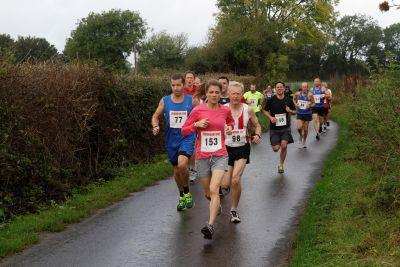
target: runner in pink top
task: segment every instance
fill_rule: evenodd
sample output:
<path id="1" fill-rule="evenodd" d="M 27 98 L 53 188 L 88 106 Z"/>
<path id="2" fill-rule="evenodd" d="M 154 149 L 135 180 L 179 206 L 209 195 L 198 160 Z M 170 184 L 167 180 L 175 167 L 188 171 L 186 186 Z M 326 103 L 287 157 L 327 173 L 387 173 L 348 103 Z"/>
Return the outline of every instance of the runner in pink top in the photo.
<path id="1" fill-rule="evenodd" d="M 210 213 L 209 220 L 201 230 L 205 239 L 212 239 L 214 232 L 214 224 L 217 216 L 221 211 L 219 193 L 219 189 L 225 172 L 228 168 L 228 156 L 225 144 L 225 132 L 229 137 L 232 133 L 232 128 L 234 124 L 234 120 L 231 115 L 229 108 L 219 104 L 222 89 L 222 85 L 216 80 L 211 80 L 207 82 L 206 91 L 208 102 L 194 108 L 187 119 L 181 130 L 183 135 L 186 136 L 195 132 L 197 133 L 196 154 L 196 167 L 198 176 L 202 184 L 206 198 L 210 200 Z"/>
<path id="2" fill-rule="evenodd" d="M 197 134 L 195 159 L 206 159 L 211 157 L 224 156 L 228 156 L 228 154 L 225 145 L 225 125 L 234 126 L 234 120 L 230 114 L 230 110 L 229 107 L 219 104 L 215 109 L 210 109 L 208 103 L 200 105 L 193 109 L 188 118 L 181 131 L 184 136 L 189 135 L 196 131 Z M 195 123 L 199 122 L 205 118 L 207 122 L 207 128 L 200 128 L 200 126 L 195 127 Z"/>

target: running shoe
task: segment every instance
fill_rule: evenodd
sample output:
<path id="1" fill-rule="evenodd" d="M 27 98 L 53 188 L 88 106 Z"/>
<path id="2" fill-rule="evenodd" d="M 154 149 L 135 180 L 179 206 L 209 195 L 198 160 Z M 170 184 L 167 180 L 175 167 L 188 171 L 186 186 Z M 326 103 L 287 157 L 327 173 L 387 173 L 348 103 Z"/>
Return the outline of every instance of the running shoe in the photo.
<path id="1" fill-rule="evenodd" d="M 231 217 L 230 222 L 235 223 L 240 223 L 241 221 L 241 220 L 236 210 L 231 210 Z"/>
<path id="2" fill-rule="evenodd" d="M 179 197 L 178 201 L 179 200 L 177 207 L 177 211 L 182 211 L 186 209 L 186 201 L 185 197 Z"/>
<path id="3" fill-rule="evenodd" d="M 318 135 L 317 133 L 316 138 L 319 142 L 320 138 L 319 133 Z"/>
<path id="4" fill-rule="evenodd" d="M 322 133 L 322 125 L 320 125 L 319 129 L 319 133 Z"/>
<path id="5" fill-rule="evenodd" d="M 322 132 L 325 133 L 327 132 L 327 129 L 325 125 L 324 125 L 322 129 Z"/>
<path id="6" fill-rule="evenodd" d="M 206 225 L 201 229 L 201 233 L 203 234 L 205 239 L 212 239 L 212 237 L 214 233 L 214 229 L 213 225 L 212 225 L 208 223 L 206 223 Z"/>
<path id="7" fill-rule="evenodd" d="M 283 164 L 278 164 L 278 173 L 284 173 L 284 168 Z"/>
<path id="8" fill-rule="evenodd" d="M 326 123 L 327 128 L 328 127 L 330 126 L 330 122 L 328 120 Z"/>
<path id="9" fill-rule="evenodd" d="M 187 207 L 188 209 L 193 208 L 195 204 L 191 193 L 189 192 L 190 193 L 184 194 L 185 202 L 186 209 Z"/>
<path id="10" fill-rule="evenodd" d="M 307 145 L 305 144 L 303 144 L 303 148 L 307 148 Z"/>

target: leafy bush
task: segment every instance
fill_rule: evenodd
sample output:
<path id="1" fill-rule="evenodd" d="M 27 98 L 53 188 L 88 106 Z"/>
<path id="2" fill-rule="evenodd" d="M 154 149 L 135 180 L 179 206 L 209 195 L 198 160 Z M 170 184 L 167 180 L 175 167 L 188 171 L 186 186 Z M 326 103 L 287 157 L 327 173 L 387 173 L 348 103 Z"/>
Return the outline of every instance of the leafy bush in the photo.
<path id="1" fill-rule="evenodd" d="M 147 78 L 112 77 L 107 75 L 97 68 L 86 65 L 30 64 L 24 64 L 16 66 L 4 66 L 0 72 L 0 218 L 8 218 L 15 214 L 35 211 L 52 200 L 59 201 L 64 199 L 73 188 L 101 178 L 112 178 L 114 168 L 122 165 L 127 162 L 144 162 L 162 150 L 162 137 L 154 138 L 151 134 L 150 119 L 153 111 L 160 98 L 169 88 L 166 80 Z"/>
<path id="2" fill-rule="evenodd" d="M 374 76 L 368 85 L 359 87 L 351 107 L 353 136 L 356 141 L 357 154 L 358 158 L 372 165 L 377 171 L 378 175 L 378 179 L 375 187 L 371 189 L 376 197 L 376 203 L 381 206 L 389 209 L 400 207 L 399 199 L 400 199 L 400 126 L 400 79 L 400 68 L 392 67 L 380 75 Z"/>

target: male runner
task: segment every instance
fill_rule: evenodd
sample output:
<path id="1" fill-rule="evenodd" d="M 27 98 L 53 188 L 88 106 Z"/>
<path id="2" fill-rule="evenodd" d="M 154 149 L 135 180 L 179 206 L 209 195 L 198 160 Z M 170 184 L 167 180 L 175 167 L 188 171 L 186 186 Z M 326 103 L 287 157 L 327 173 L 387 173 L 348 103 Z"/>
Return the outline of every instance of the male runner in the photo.
<path id="1" fill-rule="evenodd" d="M 192 208 L 194 204 L 193 198 L 189 190 L 189 181 L 188 162 L 194 150 L 195 134 L 192 134 L 185 137 L 181 134 L 181 129 L 193 108 L 193 100 L 191 96 L 183 93 L 183 88 L 185 80 L 183 76 L 179 74 L 176 74 L 171 77 L 171 82 L 172 94 L 165 96 L 161 99 L 157 108 L 152 117 L 153 134 L 156 135 L 160 132 L 159 118 L 163 113 L 166 121 L 166 140 L 165 144 L 169 161 L 173 166 L 174 177 L 179 191 L 179 195 L 177 209 L 179 211 Z"/>
<path id="2" fill-rule="evenodd" d="M 308 83 L 304 81 L 301 86 L 301 90 L 295 93 L 293 101 L 297 108 L 297 128 L 300 136 L 299 141 L 299 148 L 307 148 L 306 144 L 307 134 L 308 136 L 309 123 L 312 119 L 312 112 L 311 108 L 315 106 L 315 102 L 312 94 L 309 90 Z"/>
<path id="3" fill-rule="evenodd" d="M 194 87 L 195 85 L 198 89 L 200 87 L 201 83 L 201 79 L 197 76 L 196 75 L 194 82 Z"/>
<path id="4" fill-rule="evenodd" d="M 296 108 L 291 98 L 284 95 L 285 88 L 283 82 L 277 82 L 275 85 L 276 94 L 269 100 L 267 102 L 264 109 L 264 113 L 270 120 L 270 141 L 274 152 L 281 150 L 280 155 L 280 162 L 278 165 L 278 173 L 284 173 L 284 162 L 286 158 L 287 152 L 287 145 L 293 142 L 293 138 L 291 134 L 291 130 L 289 122 L 290 115 L 296 113 Z"/>
<path id="5" fill-rule="evenodd" d="M 323 132 L 326 132 L 327 127 L 329 127 L 329 122 L 328 117 L 331 109 L 332 99 L 332 93 L 331 89 L 329 89 L 327 84 L 326 82 L 322 82 L 322 87 L 324 91 L 325 95 L 324 108 L 327 110 L 326 115 L 323 116 Z"/>
<path id="6" fill-rule="evenodd" d="M 327 111 L 324 107 L 325 94 L 324 93 L 321 87 L 321 81 L 319 78 L 315 78 L 314 81 L 314 87 L 312 88 L 312 92 L 314 99 L 316 105 L 312 108 L 313 117 L 314 125 L 314 129 L 316 133 L 316 139 L 320 141 L 320 133 L 322 133 L 322 127 L 323 117 Z"/>
<path id="7" fill-rule="evenodd" d="M 185 74 L 185 84 L 183 92 L 192 96 L 195 94 L 198 88 L 194 84 L 194 83 L 196 76 L 194 72 L 192 71 L 187 71 Z"/>
<path id="8" fill-rule="evenodd" d="M 228 93 L 229 79 L 227 77 L 223 76 L 221 76 L 218 81 L 222 84 L 222 90 L 219 103 L 221 104 L 225 104 L 229 103 L 229 97 Z"/>
<path id="9" fill-rule="evenodd" d="M 247 92 L 243 95 L 245 99 L 247 104 L 253 109 L 257 117 L 258 118 L 259 118 L 261 105 L 263 98 L 263 94 L 257 91 L 256 90 L 256 85 L 253 83 L 251 83 L 250 86 L 250 91 Z"/>
<path id="10" fill-rule="evenodd" d="M 246 104 L 241 103 L 244 90 L 243 84 L 236 82 L 231 82 L 228 89 L 229 93 L 230 103 L 226 104 L 230 109 L 233 118 L 235 122 L 232 135 L 226 137 L 226 147 L 229 155 L 228 164 L 229 165 L 228 172 L 225 173 L 221 186 L 226 190 L 231 187 L 232 188 L 231 205 L 231 217 L 230 221 L 234 223 L 239 223 L 241 220 L 237 211 L 242 189 L 241 186 L 241 180 L 246 164 L 248 164 L 250 160 L 250 147 L 248 131 L 247 132 L 250 121 L 255 129 L 255 134 L 252 141 L 256 144 L 259 144 L 261 139 L 261 127 L 253 109 Z"/>

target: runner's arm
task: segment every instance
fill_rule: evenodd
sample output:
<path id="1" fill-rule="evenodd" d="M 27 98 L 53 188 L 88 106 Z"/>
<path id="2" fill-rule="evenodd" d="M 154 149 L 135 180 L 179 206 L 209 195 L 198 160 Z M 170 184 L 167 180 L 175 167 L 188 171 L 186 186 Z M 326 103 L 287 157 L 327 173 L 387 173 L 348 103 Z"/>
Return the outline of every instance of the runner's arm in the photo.
<path id="1" fill-rule="evenodd" d="M 311 106 L 309 107 L 315 107 L 316 104 L 314 98 L 313 94 L 310 92 L 309 95 L 309 99 L 311 103 Z"/>
<path id="2" fill-rule="evenodd" d="M 299 94 L 300 93 L 296 92 L 293 98 L 293 103 L 294 103 L 297 108 L 298 106 L 298 104 L 297 103 Z"/>
<path id="3" fill-rule="evenodd" d="M 248 109 L 250 119 L 253 125 L 255 130 L 255 134 L 259 136 L 260 138 L 261 134 L 261 126 L 256 115 L 255 116 L 255 111 L 250 107 L 249 106 L 249 111 Z"/>
<path id="4" fill-rule="evenodd" d="M 272 116 L 271 115 L 269 111 L 270 111 L 271 105 L 271 100 L 267 100 L 265 107 L 263 110 L 263 113 L 269 118 L 272 123 L 275 123 L 276 122 L 276 118 Z"/>
<path id="5" fill-rule="evenodd" d="M 182 127 L 181 131 L 182 135 L 186 136 L 191 134 L 195 132 L 196 130 L 195 124 L 197 120 L 197 114 L 196 110 L 192 110 L 192 111 L 189 115 L 186 121 Z"/>
<path id="6" fill-rule="evenodd" d="M 157 108 L 152 117 L 151 122 L 153 129 L 153 134 L 156 135 L 158 134 L 160 128 L 159 125 L 159 118 L 162 114 L 164 110 L 164 104 L 163 99 L 161 99 Z"/>

